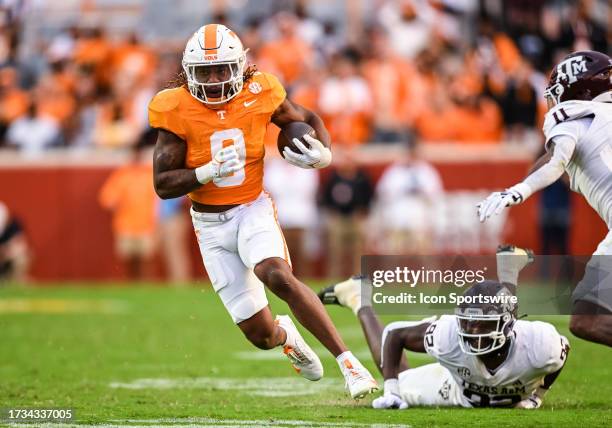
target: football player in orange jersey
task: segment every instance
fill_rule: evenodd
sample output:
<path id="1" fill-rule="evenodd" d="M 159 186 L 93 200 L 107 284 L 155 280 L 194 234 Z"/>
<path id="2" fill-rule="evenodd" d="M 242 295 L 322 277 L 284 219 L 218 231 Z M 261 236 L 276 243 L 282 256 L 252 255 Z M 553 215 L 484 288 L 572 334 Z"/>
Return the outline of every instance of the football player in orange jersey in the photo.
<path id="1" fill-rule="evenodd" d="M 320 140 L 304 136 L 310 147 L 294 140 L 301 153 L 286 149 L 285 156 L 286 161 L 303 168 L 323 168 L 331 164 L 330 137 L 321 119 L 316 114 L 288 100 L 283 87 L 273 75 L 256 71 L 254 67 L 246 67 L 246 51 L 237 35 L 224 25 L 210 24 L 200 28 L 187 42 L 182 61 L 185 81 L 178 87 L 160 91 L 149 104 L 150 126 L 159 130 L 154 157 L 154 183 L 158 195 L 164 199 L 188 195 L 192 203 L 191 214 L 204 264 L 213 286 L 235 323 L 255 346 L 267 350 L 280 345 L 298 373 L 310 380 L 319 380 L 323 374 L 323 368 L 318 357 L 306 343 L 288 316 L 278 316 L 273 319 L 262 283 L 288 304 L 296 318 L 335 356 L 345 378 L 351 396 L 358 398 L 377 389 L 376 380 L 346 347 L 316 295 L 293 275 L 283 235 L 276 219 L 276 209 L 270 197 L 263 189 L 264 134 L 270 121 L 280 126 L 296 121 L 304 121 L 312 126 Z"/>

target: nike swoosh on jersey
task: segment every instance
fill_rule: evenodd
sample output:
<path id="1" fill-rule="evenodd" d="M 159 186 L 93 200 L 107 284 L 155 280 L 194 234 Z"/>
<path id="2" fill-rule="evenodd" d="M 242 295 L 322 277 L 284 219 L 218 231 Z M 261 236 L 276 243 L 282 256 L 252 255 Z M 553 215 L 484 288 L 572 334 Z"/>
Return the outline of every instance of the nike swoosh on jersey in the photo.
<path id="1" fill-rule="evenodd" d="M 245 100 L 244 105 L 246 107 L 248 107 L 255 103 L 258 100 L 254 100 L 247 102 Z"/>

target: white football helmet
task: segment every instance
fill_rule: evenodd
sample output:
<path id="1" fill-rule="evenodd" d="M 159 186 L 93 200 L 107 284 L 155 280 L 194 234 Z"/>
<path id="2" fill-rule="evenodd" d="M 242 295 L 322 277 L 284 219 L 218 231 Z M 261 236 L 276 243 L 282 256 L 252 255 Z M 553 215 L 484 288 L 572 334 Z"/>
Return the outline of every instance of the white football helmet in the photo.
<path id="1" fill-rule="evenodd" d="M 182 59 L 182 66 L 187 78 L 187 85 L 192 96 L 203 103 L 213 106 L 226 103 L 239 94 L 243 86 L 243 74 L 246 63 L 246 52 L 241 41 L 236 34 L 224 25 L 216 24 L 207 24 L 198 29 L 188 41 Z"/>
<path id="2" fill-rule="evenodd" d="M 516 320 L 518 305 L 512 302 L 510 298 L 512 294 L 505 285 L 492 281 L 486 280 L 471 287 L 465 291 L 463 295 L 466 300 L 454 310 L 457 321 L 457 330 L 460 346 L 463 352 L 470 355 L 484 355 L 503 347 L 513 335 L 513 327 Z"/>

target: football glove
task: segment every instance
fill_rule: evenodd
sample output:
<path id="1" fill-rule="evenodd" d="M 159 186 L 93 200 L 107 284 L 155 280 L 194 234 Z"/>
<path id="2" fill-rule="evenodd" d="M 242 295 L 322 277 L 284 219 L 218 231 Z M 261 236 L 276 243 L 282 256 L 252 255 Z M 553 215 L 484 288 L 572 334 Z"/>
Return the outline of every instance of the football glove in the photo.
<path id="1" fill-rule="evenodd" d="M 306 169 L 314 168 L 318 169 L 327 167 L 332 162 L 332 155 L 330 149 L 326 147 L 318 140 L 307 134 L 303 136 L 303 137 L 306 142 L 310 144 L 310 148 L 306 147 L 299 138 L 294 138 L 293 142 L 300 151 L 302 153 L 297 153 L 290 149 L 288 146 L 284 148 L 283 153 L 284 158 L 291 164 Z"/>
<path id="2" fill-rule="evenodd" d="M 212 161 L 202 166 L 195 169 L 196 177 L 199 182 L 203 184 L 207 183 L 212 180 L 215 183 L 226 177 L 230 176 L 237 171 L 244 168 L 244 162 L 240 160 L 238 152 L 236 150 L 235 146 L 231 145 L 218 151 L 215 155 Z"/>
<path id="3" fill-rule="evenodd" d="M 399 387 L 397 379 L 387 379 L 384 383 L 384 395 L 375 399 L 372 403 L 372 407 L 375 409 L 398 409 L 402 410 L 408 408 L 408 404 L 400 397 L 399 392 Z"/>
<path id="4" fill-rule="evenodd" d="M 501 192 L 494 192 L 485 199 L 477 204 L 479 220 L 483 222 L 493 214 L 498 215 L 505 208 L 522 203 L 530 194 L 527 184 L 520 183 Z"/>
<path id="5" fill-rule="evenodd" d="M 408 404 L 401 399 L 401 397 L 392 393 L 386 393 L 382 396 L 377 398 L 372 402 L 372 407 L 375 409 L 397 409 L 402 410 L 408 408 Z"/>
<path id="6" fill-rule="evenodd" d="M 536 409 L 542 406 L 542 398 L 535 394 L 532 394 L 532 395 L 516 404 L 514 407 L 518 409 Z"/>

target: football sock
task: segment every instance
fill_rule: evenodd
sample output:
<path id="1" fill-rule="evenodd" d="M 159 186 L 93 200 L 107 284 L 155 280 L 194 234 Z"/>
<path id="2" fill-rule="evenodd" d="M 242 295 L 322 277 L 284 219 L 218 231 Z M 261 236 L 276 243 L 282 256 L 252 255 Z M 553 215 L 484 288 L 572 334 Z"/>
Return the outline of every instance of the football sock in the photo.
<path id="1" fill-rule="evenodd" d="M 518 285 L 518 276 L 522 269 L 532 260 L 528 254 L 528 253 L 521 249 L 517 249 L 515 252 L 499 253 L 496 255 L 498 279 L 500 283 L 508 283 L 514 285 Z"/>
<path id="2" fill-rule="evenodd" d="M 517 286 L 518 280 L 519 270 L 510 266 L 500 266 L 498 263 L 497 271 L 498 275 L 498 279 L 500 283 L 507 283 Z M 517 257 L 515 256 L 505 256 L 508 257 Z"/>
<path id="3" fill-rule="evenodd" d="M 292 345 L 295 341 L 294 342 L 293 332 L 291 329 L 287 329 L 282 326 L 283 325 L 278 324 L 278 325 L 286 334 L 286 338 L 285 342 L 280 345 L 281 346 Z"/>
<path id="4" fill-rule="evenodd" d="M 336 360 L 339 365 L 342 366 L 344 365 L 344 361 L 348 360 L 348 361 L 352 362 L 356 360 L 354 356 L 351 351 L 346 351 L 336 357 Z"/>

